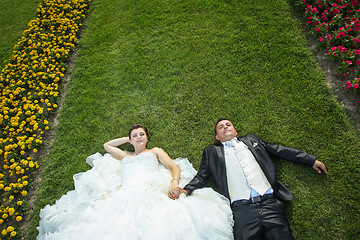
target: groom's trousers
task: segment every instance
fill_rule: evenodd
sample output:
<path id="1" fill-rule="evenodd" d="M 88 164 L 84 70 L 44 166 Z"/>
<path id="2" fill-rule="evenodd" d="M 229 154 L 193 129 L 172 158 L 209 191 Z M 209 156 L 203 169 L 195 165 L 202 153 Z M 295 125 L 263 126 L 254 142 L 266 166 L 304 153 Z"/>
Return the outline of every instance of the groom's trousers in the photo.
<path id="1" fill-rule="evenodd" d="M 282 202 L 273 197 L 267 199 L 254 203 L 244 203 L 244 201 L 235 201 L 231 206 L 233 212 L 234 222 L 234 236 L 235 240 L 273 240 L 294 240 L 286 215 L 285 208 Z"/>

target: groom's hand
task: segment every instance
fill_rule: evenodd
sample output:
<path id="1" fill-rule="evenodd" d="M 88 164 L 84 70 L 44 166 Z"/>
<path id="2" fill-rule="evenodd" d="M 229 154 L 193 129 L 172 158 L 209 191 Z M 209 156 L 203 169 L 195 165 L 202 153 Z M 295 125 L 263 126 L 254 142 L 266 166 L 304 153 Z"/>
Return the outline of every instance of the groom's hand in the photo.
<path id="1" fill-rule="evenodd" d="M 314 169 L 319 173 L 321 173 L 321 170 L 327 174 L 328 172 L 326 167 L 325 164 L 320 161 L 316 160 L 315 159 L 315 163 L 313 165 L 313 169 Z"/>

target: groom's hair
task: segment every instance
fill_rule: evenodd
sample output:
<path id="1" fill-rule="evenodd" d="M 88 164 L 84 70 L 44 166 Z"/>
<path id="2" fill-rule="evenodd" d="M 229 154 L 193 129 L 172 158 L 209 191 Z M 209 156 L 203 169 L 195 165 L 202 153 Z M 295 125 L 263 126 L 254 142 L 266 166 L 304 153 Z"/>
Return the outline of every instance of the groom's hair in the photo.
<path id="1" fill-rule="evenodd" d="M 224 120 L 226 120 L 231 121 L 229 119 L 225 118 L 218 118 L 218 119 L 215 125 L 215 137 L 217 134 L 217 129 L 216 128 L 218 123 Z"/>
<path id="2" fill-rule="evenodd" d="M 129 131 L 128 135 L 131 140 L 131 132 L 136 129 L 140 128 L 144 129 L 145 132 L 147 136 L 149 136 L 148 133 L 148 131 L 146 127 L 138 123 L 136 123 L 132 125 Z"/>

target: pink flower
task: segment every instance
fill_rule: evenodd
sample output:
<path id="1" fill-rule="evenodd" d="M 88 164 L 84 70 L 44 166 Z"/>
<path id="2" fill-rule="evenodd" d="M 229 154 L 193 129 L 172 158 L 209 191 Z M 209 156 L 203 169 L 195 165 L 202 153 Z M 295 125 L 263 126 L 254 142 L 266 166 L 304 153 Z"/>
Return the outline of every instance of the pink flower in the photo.
<path id="1" fill-rule="evenodd" d="M 336 8 L 335 8 L 333 12 L 334 17 L 335 16 L 339 13 L 341 12 Z"/>
<path id="2" fill-rule="evenodd" d="M 352 86 L 353 85 L 349 82 L 347 82 L 347 86 L 346 86 L 348 91 L 349 89 L 350 91 L 350 89 Z"/>
<path id="3" fill-rule="evenodd" d="M 347 49 L 345 47 L 339 46 L 338 45 L 337 49 L 342 52 L 346 52 Z"/>
<path id="4" fill-rule="evenodd" d="M 348 75 L 345 73 L 343 73 L 342 76 L 345 77 Z"/>
<path id="5" fill-rule="evenodd" d="M 356 55 L 360 55 L 360 49 L 355 49 L 354 52 Z"/>
<path id="6" fill-rule="evenodd" d="M 359 39 L 355 37 L 355 38 L 352 39 L 353 41 L 359 43 L 360 41 Z"/>
<path id="7" fill-rule="evenodd" d="M 356 63 L 356 65 L 360 65 L 360 60 L 357 60 Z"/>
<path id="8" fill-rule="evenodd" d="M 359 88 L 359 84 L 356 83 L 353 85 L 354 89 L 358 89 Z"/>
<path id="9" fill-rule="evenodd" d="M 332 38 L 330 37 L 332 36 L 328 35 L 325 37 L 329 40 Z"/>
<path id="10" fill-rule="evenodd" d="M 345 37 L 345 32 L 339 32 L 338 35 L 339 36 Z"/>
<path id="11" fill-rule="evenodd" d="M 320 37 L 320 42 L 324 41 L 324 38 Z"/>
<path id="12" fill-rule="evenodd" d="M 344 62 L 348 63 L 349 65 L 353 63 L 352 62 L 348 60 L 344 60 Z"/>

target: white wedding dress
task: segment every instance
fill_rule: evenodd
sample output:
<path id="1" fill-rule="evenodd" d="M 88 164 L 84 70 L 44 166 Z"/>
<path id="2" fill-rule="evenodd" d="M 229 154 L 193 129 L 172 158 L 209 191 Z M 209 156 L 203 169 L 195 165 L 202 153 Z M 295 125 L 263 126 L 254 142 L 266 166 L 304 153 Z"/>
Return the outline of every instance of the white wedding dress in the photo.
<path id="1" fill-rule="evenodd" d="M 155 155 L 148 151 L 133 157 L 126 157 L 121 161 L 115 159 L 109 153 L 102 156 L 99 152 L 87 158 L 87 162 L 93 167 L 89 170 L 74 175 L 75 190 L 69 192 L 61 197 L 53 206 L 47 205 L 40 212 L 39 234 L 37 239 L 42 240 L 48 239 L 57 240 L 116 240 L 120 239 L 131 240 L 176 240 L 184 239 L 189 240 L 210 240 L 233 239 L 232 228 L 233 224 L 232 213 L 227 199 L 209 188 L 205 188 L 194 191 L 190 197 L 183 194 L 176 200 L 171 200 L 167 195 L 171 180 L 171 173 L 159 163 Z M 187 159 L 179 158 L 174 160 L 181 170 L 180 186 L 182 187 L 192 179 L 196 172 Z"/>

